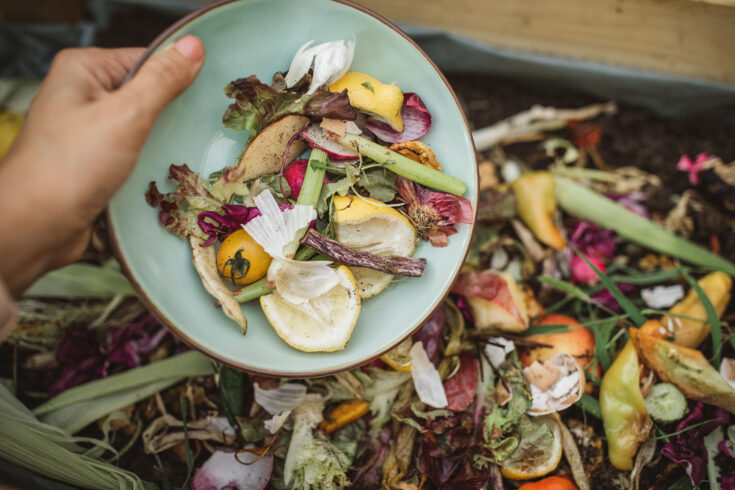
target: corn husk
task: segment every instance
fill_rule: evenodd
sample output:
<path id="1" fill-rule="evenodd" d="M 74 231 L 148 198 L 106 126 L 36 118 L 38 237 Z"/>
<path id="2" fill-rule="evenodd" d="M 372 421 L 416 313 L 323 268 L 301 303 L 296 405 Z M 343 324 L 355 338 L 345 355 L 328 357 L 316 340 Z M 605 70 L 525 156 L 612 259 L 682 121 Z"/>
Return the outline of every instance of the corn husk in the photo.
<path id="1" fill-rule="evenodd" d="M 208 375 L 214 373 L 211 360 L 199 352 L 192 351 L 115 375 L 78 386 L 65 391 L 32 411 L 43 422 L 56 426 L 71 434 L 78 431 L 102 417 L 112 412 L 137 402 L 173 385 L 187 377 Z"/>
<path id="2" fill-rule="evenodd" d="M 115 266 L 99 266 L 88 264 L 76 263 L 48 273 L 39 279 L 25 292 L 24 297 L 85 298 L 96 298 L 103 299 L 110 298 L 116 295 L 135 296 L 135 292 L 127 278 Z"/>
<path id="3" fill-rule="evenodd" d="M 83 488 L 104 490 L 139 489 L 152 488 L 134 474 L 81 453 L 86 450 L 79 443 L 91 443 L 107 448 L 102 441 L 73 437 L 61 429 L 38 421 L 31 412 L 10 393 L 4 386 L 0 385 L 0 451 L 0 459 L 4 460 L 45 477 Z"/>

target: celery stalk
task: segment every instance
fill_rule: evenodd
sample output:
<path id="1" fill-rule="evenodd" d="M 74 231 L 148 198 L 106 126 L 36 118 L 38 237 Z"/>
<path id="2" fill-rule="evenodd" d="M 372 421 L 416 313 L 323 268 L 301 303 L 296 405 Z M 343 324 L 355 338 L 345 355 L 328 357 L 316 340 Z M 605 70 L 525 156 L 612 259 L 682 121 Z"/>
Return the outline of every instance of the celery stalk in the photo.
<path id="1" fill-rule="evenodd" d="M 344 146 L 357 152 L 383 165 L 396 174 L 420 184 L 437 190 L 459 196 L 463 195 L 466 190 L 466 184 L 458 179 L 442 172 L 416 162 L 379 144 L 353 134 L 347 133 L 337 141 Z"/>
<path id="2" fill-rule="evenodd" d="M 325 169 L 328 162 L 327 154 L 323 151 L 315 148 L 311 152 L 302 187 L 296 204 L 309 205 L 316 207 L 321 191 L 325 174 Z"/>
<path id="3" fill-rule="evenodd" d="M 296 204 L 316 206 L 320 195 L 323 184 L 326 164 L 328 163 L 327 155 L 324 151 L 317 149 L 312 149 L 301 190 Z M 237 290 L 234 293 L 236 301 L 243 303 L 273 292 L 273 288 L 266 286 L 266 277 Z M 302 237 L 306 230 L 304 229 L 301 236 L 296 237 L 293 243 L 294 250 L 286 250 L 287 254 L 295 252 L 294 259 L 297 260 L 307 260 L 316 252 L 312 249 L 307 247 L 296 252 Z"/>

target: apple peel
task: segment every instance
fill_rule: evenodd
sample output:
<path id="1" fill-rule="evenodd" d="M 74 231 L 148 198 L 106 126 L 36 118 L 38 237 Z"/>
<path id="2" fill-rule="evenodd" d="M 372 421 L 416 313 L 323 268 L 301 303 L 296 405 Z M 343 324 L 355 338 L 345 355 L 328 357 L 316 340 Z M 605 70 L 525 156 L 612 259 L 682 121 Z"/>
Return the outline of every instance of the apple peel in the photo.
<path id="1" fill-rule="evenodd" d="M 503 332 L 518 333 L 527 330 L 529 325 L 529 319 L 523 294 L 514 279 L 507 273 L 488 270 L 480 272 L 471 272 L 462 274 L 453 288 L 452 292 L 465 296 L 473 312 L 476 327 L 480 330 L 496 329 Z"/>

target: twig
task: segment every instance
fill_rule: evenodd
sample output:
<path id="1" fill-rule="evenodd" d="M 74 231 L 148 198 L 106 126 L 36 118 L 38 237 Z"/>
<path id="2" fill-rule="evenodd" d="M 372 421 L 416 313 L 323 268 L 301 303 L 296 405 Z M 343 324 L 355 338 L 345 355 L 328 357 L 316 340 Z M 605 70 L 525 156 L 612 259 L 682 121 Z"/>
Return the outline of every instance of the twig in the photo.
<path id="1" fill-rule="evenodd" d="M 616 104 L 612 102 L 601 104 L 596 104 L 576 109 L 558 109 L 551 107 L 534 106 L 530 109 L 503 120 L 491 126 L 473 131 L 473 136 L 477 151 L 485 151 L 496 145 L 502 140 L 513 139 L 525 134 L 558 129 L 564 126 L 567 121 L 591 119 L 601 114 L 614 114 L 617 110 Z"/>

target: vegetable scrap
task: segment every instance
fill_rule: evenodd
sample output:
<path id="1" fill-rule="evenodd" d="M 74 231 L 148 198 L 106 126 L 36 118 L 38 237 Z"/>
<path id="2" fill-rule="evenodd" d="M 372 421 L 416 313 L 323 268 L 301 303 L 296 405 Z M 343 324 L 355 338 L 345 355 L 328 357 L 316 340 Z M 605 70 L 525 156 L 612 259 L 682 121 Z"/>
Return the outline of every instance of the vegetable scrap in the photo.
<path id="1" fill-rule="evenodd" d="M 394 142 L 417 121 L 427 123 L 428 110 L 414 94 L 396 93 L 388 110 L 372 94 L 396 89 L 362 75 L 346 79 L 347 100 L 355 82 L 360 86 L 352 112 L 384 111 L 367 119 L 382 142 L 371 141 L 359 117 L 317 117 L 309 101 L 325 101 L 329 95 L 319 86 L 308 96 L 320 52 L 304 48 L 309 65 L 299 81 L 289 87 L 280 74 L 262 97 L 284 97 L 293 117 L 305 114 L 310 126 L 291 125 L 292 146 L 273 158 L 272 172 L 247 179 L 232 172 L 203 179 L 181 164 L 170 168 L 178 190 L 162 195 L 152 184 L 146 197 L 159 208 L 160 223 L 193 243 L 193 254 L 206 253 L 206 281 L 216 279 L 223 309 L 239 296 L 260 300 L 276 332 L 299 348 L 326 350 L 346 344 L 363 301 L 383 290 L 396 276 L 417 277 L 432 266 L 414 255 L 419 237 L 441 244 L 476 211 L 479 219 L 462 273 L 443 303 L 416 332 L 367 365 L 328 377 L 280 380 L 247 375 L 188 351 L 147 315 L 121 275 L 118 288 L 91 298 L 66 298 L 73 310 L 53 295 L 22 299 L 20 323 L 5 349 L 34 352 L 21 358 L 25 375 L 48 379 L 42 390 L 17 391 L 35 409 L 28 411 L 3 384 L 0 389 L 0 457 L 77 486 L 111 488 L 157 483 L 162 487 L 311 489 L 342 488 L 444 489 L 735 488 L 735 336 L 732 330 L 732 251 L 722 246 L 734 225 L 727 199 L 708 188 L 728 182 L 729 165 L 711 156 L 674 174 L 684 190 L 673 197 L 661 179 L 609 156 L 605 121 L 616 111 L 609 103 L 579 110 L 534 109 L 478 132 L 486 178 L 477 210 L 467 209 L 454 180 L 443 179 L 436 188 L 424 182 L 442 168 L 436 155 L 414 140 Z M 331 335 L 319 344 L 306 342 L 288 328 L 295 322 L 317 329 L 336 318 Z M 252 144 L 285 117 L 264 114 Z M 26 447 L 62 465 L 39 465 L 27 455 Z M 704 228 L 700 210 L 718 214 L 717 227 Z M 232 111 L 256 111 L 241 92 Z M 304 160 L 290 152 L 302 140 L 312 151 Z M 104 265 L 88 266 L 106 279 L 119 273 Z M 674 210 L 689 232 L 666 225 Z M 385 165 L 385 151 L 395 151 L 398 172 Z M 405 159 L 420 166 L 413 179 L 405 174 Z M 35 290 L 53 293 L 56 276 Z M 347 59 L 350 47 L 345 42 L 338 47 Z"/>
<path id="2" fill-rule="evenodd" d="M 287 72 L 275 72 L 271 85 L 264 84 L 254 75 L 233 81 L 225 86 L 225 95 L 234 100 L 221 119 L 227 129 L 250 132 L 248 142 L 236 163 L 205 178 L 191 171 L 186 164 L 170 166 L 169 178 L 177 182 L 175 191 L 163 195 L 152 181 L 146 193 L 147 203 L 159 209 L 159 223 L 177 236 L 189 239 L 196 269 L 207 292 L 216 298 L 218 306 L 247 334 L 247 321 L 239 303 L 258 299 L 270 325 L 289 346 L 305 352 L 327 352 L 345 349 L 361 311 L 361 302 L 384 291 L 396 276 L 421 277 L 429 265 L 424 258 L 411 258 L 422 239 L 437 247 L 446 247 L 458 227 L 475 221 L 471 202 L 464 196 L 467 184 L 443 172 L 440 161 L 428 145 L 418 140 L 431 130 L 432 115 L 418 94 L 382 82 L 368 74 L 349 71 L 356 47 L 353 41 L 338 40 L 314 45 L 310 40 L 297 51 Z"/>

